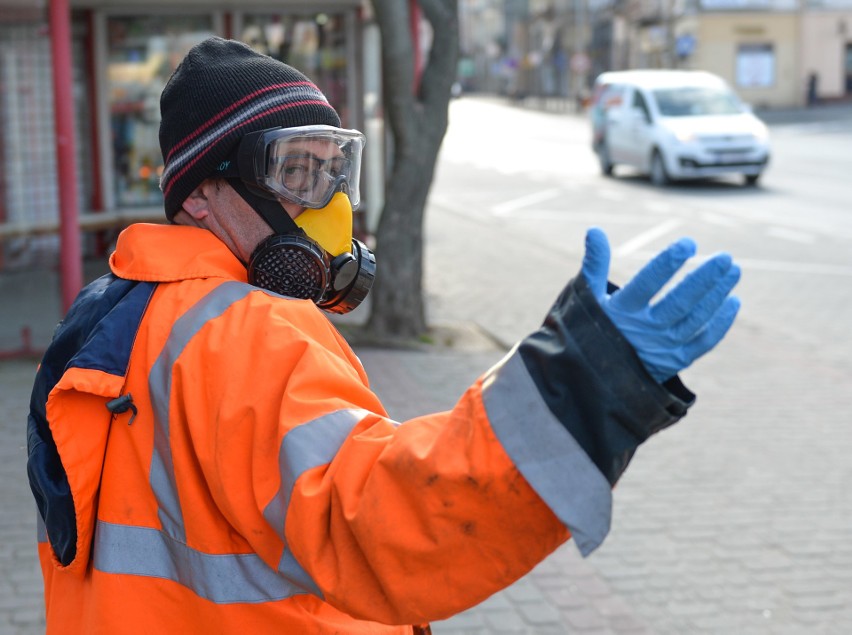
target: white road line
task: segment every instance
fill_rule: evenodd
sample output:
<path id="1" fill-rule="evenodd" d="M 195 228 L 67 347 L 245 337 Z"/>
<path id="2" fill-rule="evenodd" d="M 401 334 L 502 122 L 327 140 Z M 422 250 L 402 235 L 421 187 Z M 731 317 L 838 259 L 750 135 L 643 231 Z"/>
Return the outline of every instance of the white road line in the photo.
<path id="1" fill-rule="evenodd" d="M 519 210 L 539 203 L 557 198 L 562 194 L 562 190 L 557 188 L 545 190 L 507 201 L 491 207 L 490 211 L 495 215 L 500 216 L 504 216 Z"/>
<path id="2" fill-rule="evenodd" d="M 852 277 L 852 266 L 836 265 L 821 263 L 781 261 L 740 258 L 735 256 L 734 260 L 741 268 L 745 276 L 750 271 L 759 271 L 775 273 L 811 275 L 830 275 L 846 277 Z M 643 251 L 638 251 L 628 254 L 629 259 L 647 260 L 655 256 L 657 252 Z M 698 266 L 710 256 L 701 256 L 700 254 L 689 262 L 694 266 Z"/>
<path id="3" fill-rule="evenodd" d="M 750 269 L 774 272 L 815 275 L 832 275 L 852 277 L 852 266 L 833 265 L 818 263 L 755 260 L 735 258 L 735 262 L 740 265 L 743 271 L 746 272 Z"/>
<path id="4" fill-rule="evenodd" d="M 527 210 L 514 217 L 501 216 L 508 223 L 526 223 L 537 220 L 559 220 L 575 225 L 583 223 L 596 226 L 607 225 L 622 225 L 635 226 L 641 224 L 634 219 L 621 214 L 595 212 L 591 213 L 580 213 L 565 208 L 557 209 L 552 206 Z"/>
<path id="5" fill-rule="evenodd" d="M 767 229 L 767 233 L 769 236 L 803 244 L 813 244 L 817 238 L 813 234 L 779 226 L 774 226 Z"/>
<path id="6" fill-rule="evenodd" d="M 643 207 L 649 211 L 655 213 L 666 213 L 671 212 L 672 206 L 669 202 L 649 200 L 643 202 Z"/>
<path id="7" fill-rule="evenodd" d="M 683 223 L 679 220 L 674 219 L 670 219 L 650 229 L 641 233 L 624 243 L 614 250 L 614 255 L 623 257 L 637 251 L 651 242 L 670 232 Z"/>
<path id="8" fill-rule="evenodd" d="M 619 202 L 624 200 L 626 196 L 624 192 L 617 190 L 605 188 L 601 188 L 597 190 L 597 195 L 601 198 L 611 201 L 615 202 Z"/>
<path id="9" fill-rule="evenodd" d="M 700 215 L 701 220 L 710 224 L 727 227 L 738 227 L 742 222 L 727 215 L 710 212 L 702 212 Z"/>

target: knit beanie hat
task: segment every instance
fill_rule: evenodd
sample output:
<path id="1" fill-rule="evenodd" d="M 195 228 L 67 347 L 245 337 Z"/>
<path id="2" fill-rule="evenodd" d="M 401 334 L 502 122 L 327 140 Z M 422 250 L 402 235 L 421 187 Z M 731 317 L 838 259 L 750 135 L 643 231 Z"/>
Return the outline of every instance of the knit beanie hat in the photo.
<path id="1" fill-rule="evenodd" d="M 324 124 L 339 127 L 340 119 L 323 94 L 308 78 L 295 69 L 266 55 L 259 54 L 243 43 L 212 36 L 192 48 L 174 72 L 162 92 L 160 101 L 161 117 L 159 140 L 165 164 L 160 185 L 165 197 L 165 214 L 171 221 L 190 194 L 204 180 L 212 176 L 216 167 L 228 157 L 245 134 L 262 129 Z"/>

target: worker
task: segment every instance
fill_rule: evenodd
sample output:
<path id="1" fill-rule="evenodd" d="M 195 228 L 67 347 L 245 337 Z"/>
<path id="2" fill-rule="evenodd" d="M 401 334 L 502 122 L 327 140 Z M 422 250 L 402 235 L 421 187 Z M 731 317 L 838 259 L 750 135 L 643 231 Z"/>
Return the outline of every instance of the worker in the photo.
<path id="1" fill-rule="evenodd" d="M 345 128 L 323 94 L 299 71 L 236 42 L 213 37 L 191 48 L 161 93 L 162 187 L 168 224 L 134 224 L 122 232 L 109 261 L 111 272 L 85 287 L 61 323 L 37 371 L 28 424 L 29 476 L 39 513 L 39 555 L 44 576 L 47 634 L 400 634 L 428 632 L 428 623 L 462 612 L 519 579 L 571 537 L 584 555 L 602 543 L 610 526 L 613 487 L 642 441 L 683 417 L 695 399 L 677 373 L 718 344 L 733 322 L 740 302 L 731 294 L 740 270 L 726 253 L 710 257 L 652 305 L 652 299 L 696 252 L 693 240 L 677 240 L 619 290 L 607 282 L 611 254 L 602 230 L 589 230 L 582 268 L 557 299 L 542 325 L 476 381 L 450 410 L 396 423 L 371 390 L 362 364 L 323 312 L 343 313 L 359 305 L 369 290 L 377 264 L 371 250 L 352 237 L 352 208 L 358 205 L 363 134 Z"/>

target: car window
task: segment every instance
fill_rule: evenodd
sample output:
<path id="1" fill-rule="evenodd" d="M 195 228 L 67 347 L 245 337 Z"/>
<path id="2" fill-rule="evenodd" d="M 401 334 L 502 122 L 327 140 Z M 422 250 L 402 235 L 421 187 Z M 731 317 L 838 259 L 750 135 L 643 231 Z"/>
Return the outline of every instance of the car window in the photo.
<path id="1" fill-rule="evenodd" d="M 601 103 L 604 110 L 619 106 L 622 104 L 626 87 L 622 85 L 613 84 L 606 87 L 601 98 Z"/>
<path id="2" fill-rule="evenodd" d="M 737 97 L 729 90 L 723 88 L 707 87 L 676 87 L 654 90 L 653 94 L 659 111 L 662 116 L 673 117 L 711 115 L 725 115 L 742 113 L 743 109 Z"/>
<path id="3" fill-rule="evenodd" d="M 642 112 L 644 116 L 646 121 L 651 122 L 650 112 L 645 99 L 641 92 L 637 89 L 638 90 L 634 90 L 631 105 L 634 109 L 638 109 Z"/>
<path id="4" fill-rule="evenodd" d="M 600 83 L 596 86 L 593 98 L 593 105 L 591 109 L 591 119 L 595 138 L 598 139 L 602 137 L 606 121 L 608 111 L 621 105 L 626 87 L 624 85 Z"/>

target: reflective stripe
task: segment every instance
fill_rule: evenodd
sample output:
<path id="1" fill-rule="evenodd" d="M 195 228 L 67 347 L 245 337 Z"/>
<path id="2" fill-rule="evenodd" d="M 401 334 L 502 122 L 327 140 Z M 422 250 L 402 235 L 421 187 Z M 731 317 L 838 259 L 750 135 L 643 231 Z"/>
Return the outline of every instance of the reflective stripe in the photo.
<path id="1" fill-rule="evenodd" d="M 279 468 L 281 476 L 281 486 L 264 511 L 264 516 L 283 540 L 284 527 L 291 494 L 296 481 L 304 472 L 317 466 L 328 464 L 332 460 L 351 431 L 366 414 L 364 410 L 340 410 L 294 428 L 284 436 L 279 453 Z"/>
<path id="2" fill-rule="evenodd" d="M 307 470 L 330 462 L 354 427 L 367 413 L 362 410 L 343 410 L 329 414 L 290 430 L 282 440 L 279 456 L 281 486 L 263 512 L 264 516 L 285 543 L 276 573 L 255 554 L 212 555 L 202 553 L 186 545 L 186 533 L 179 498 L 170 443 L 170 407 L 173 367 L 187 345 L 208 322 L 219 317 L 231 306 L 253 291 L 263 291 L 245 283 L 227 282 L 220 285 L 200 300 L 175 322 L 167 341 L 150 371 L 148 382 L 155 420 L 154 443 L 151 466 L 150 485 L 159 505 L 158 514 L 163 530 L 98 522 L 95 567 L 103 572 L 158 577 L 171 580 L 188 587 L 201 596 L 218 603 L 274 601 L 300 593 L 312 593 L 323 599 L 323 593 L 288 550 L 284 536 L 287 509 L 296 480 Z"/>
<path id="3" fill-rule="evenodd" d="M 483 401 L 493 430 L 515 465 L 531 486 L 564 524 L 570 529 L 580 551 L 584 556 L 599 546 L 609 531 L 611 516 L 612 496 L 609 483 L 572 436 L 547 407 L 516 349 L 486 374 L 482 387 Z"/>
<path id="4" fill-rule="evenodd" d="M 289 577 L 286 572 L 275 573 L 257 554 L 209 554 L 198 551 L 156 529 L 121 525 L 98 521 L 93 549 L 95 569 L 104 573 L 148 576 L 170 580 L 189 588 L 198 595 L 219 604 L 244 602 L 253 603 L 276 601 L 309 592 L 303 585 L 299 576 Z"/>
<path id="5" fill-rule="evenodd" d="M 174 364 L 189 342 L 207 322 L 220 316 L 234 303 L 240 300 L 256 288 L 245 283 L 227 282 L 220 285 L 203 298 L 176 321 L 164 347 L 151 369 L 149 376 L 149 392 L 155 417 L 154 446 L 151 466 L 150 483 L 159 505 L 158 515 L 164 530 L 178 540 L 185 541 L 185 529 L 177 491 L 170 441 L 169 409 L 171 398 L 172 372 Z"/>
<path id="6" fill-rule="evenodd" d="M 363 410 L 341 410 L 324 416 L 290 430 L 283 439 L 279 453 L 279 469 L 281 476 L 280 488 L 265 509 L 263 515 L 285 543 L 285 547 L 279 566 L 279 571 L 290 570 L 294 567 L 300 567 L 288 549 L 284 529 L 291 495 L 297 479 L 307 470 L 330 463 L 354 427 L 367 413 Z M 316 595 L 322 596 L 320 590 L 316 587 Z"/>

